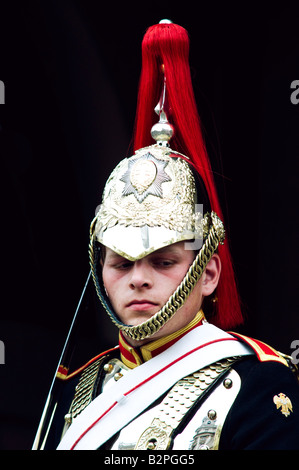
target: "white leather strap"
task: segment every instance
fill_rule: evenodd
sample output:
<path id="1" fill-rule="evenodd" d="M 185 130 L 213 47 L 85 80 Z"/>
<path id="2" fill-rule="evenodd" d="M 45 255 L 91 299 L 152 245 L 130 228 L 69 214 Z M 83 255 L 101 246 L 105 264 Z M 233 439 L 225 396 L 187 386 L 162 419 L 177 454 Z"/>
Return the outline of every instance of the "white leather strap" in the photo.
<path id="1" fill-rule="evenodd" d="M 221 359 L 228 357 L 253 354 L 252 350 L 225 332 L 210 324 L 206 323 L 191 331 L 164 352 L 126 374 L 110 388 L 97 397 L 73 422 L 58 446 L 58 450 L 78 450 L 83 449 L 90 450 L 98 448 L 150 405 L 176 383 L 179 379 Z"/>

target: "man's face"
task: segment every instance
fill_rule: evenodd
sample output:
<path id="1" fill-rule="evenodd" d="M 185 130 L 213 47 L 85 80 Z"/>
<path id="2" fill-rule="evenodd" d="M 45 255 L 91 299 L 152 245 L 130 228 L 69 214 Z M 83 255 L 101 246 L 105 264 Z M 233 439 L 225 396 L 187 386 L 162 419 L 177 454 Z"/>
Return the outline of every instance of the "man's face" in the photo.
<path id="1" fill-rule="evenodd" d="M 103 266 L 103 281 L 114 310 L 123 323 L 135 326 L 149 319 L 163 307 L 183 279 L 194 259 L 194 251 L 186 250 L 185 242 L 179 242 L 158 250 L 139 260 L 134 262 L 129 261 L 106 247 L 106 254 Z M 185 326 L 191 321 L 200 309 L 202 302 L 201 279 L 183 306 L 165 326 L 149 339 L 141 341 L 144 343 L 172 333 Z M 141 345 L 141 342 L 129 339 L 132 345 Z"/>

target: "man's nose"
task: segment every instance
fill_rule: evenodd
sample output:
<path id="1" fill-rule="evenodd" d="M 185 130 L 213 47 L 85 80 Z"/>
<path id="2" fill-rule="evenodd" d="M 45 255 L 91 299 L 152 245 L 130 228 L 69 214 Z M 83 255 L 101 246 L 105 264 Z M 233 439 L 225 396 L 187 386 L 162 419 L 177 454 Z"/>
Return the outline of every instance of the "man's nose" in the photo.
<path id="1" fill-rule="evenodd" d="M 131 288 L 133 289 L 148 288 L 152 287 L 153 282 L 152 279 L 150 268 L 147 263 L 143 260 L 139 260 L 134 263 L 134 264 L 131 271 L 131 276 L 129 282 Z"/>

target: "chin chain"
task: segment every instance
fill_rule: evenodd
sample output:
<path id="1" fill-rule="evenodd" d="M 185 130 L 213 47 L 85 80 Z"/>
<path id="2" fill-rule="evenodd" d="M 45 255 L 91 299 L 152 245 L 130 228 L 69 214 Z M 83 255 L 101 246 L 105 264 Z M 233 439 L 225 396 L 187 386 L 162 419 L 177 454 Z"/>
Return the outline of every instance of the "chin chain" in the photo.
<path id="1" fill-rule="evenodd" d="M 184 304 L 202 275 L 205 268 L 220 244 L 224 244 L 225 232 L 222 222 L 215 212 L 210 214 L 206 214 L 204 218 L 204 222 L 209 225 L 209 230 L 204 242 L 183 280 L 160 311 L 155 314 L 148 320 L 136 326 L 125 325 L 117 318 L 105 296 L 101 288 L 97 273 L 98 254 L 98 250 L 95 244 L 96 240 L 95 227 L 96 217 L 92 222 L 90 228 L 90 235 L 89 254 L 91 271 L 97 294 L 104 308 L 110 317 L 113 323 L 129 337 L 135 340 L 142 340 L 153 335 L 161 329 L 174 315 Z"/>

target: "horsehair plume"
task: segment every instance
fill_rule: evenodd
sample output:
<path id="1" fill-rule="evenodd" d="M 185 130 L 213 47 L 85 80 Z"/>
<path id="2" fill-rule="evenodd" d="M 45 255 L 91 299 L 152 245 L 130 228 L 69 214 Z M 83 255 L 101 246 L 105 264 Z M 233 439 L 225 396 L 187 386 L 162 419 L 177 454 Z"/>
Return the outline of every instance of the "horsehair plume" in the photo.
<path id="1" fill-rule="evenodd" d="M 157 119 L 154 109 L 159 100 L 165 73 L 166 81 L 166 108 L 168 119 L 174 127 L 174 135 L 171 142 L 171 148 L 189 157 L 193 165 L 202 179 L 209 197 L 211 208 L 223 221 L 223 216 L 210 163 L 202 133 L 200 119 L 198 112 L 193 89 L 189 63 L 189 37 L 187 31 L 182 27 L 173 23 L 162 23 L 150 27 L 145 33 L 142 44 L 142 69 L 140 78 L 134 134 L 134 151 L 152 144 L 150 132 Z M 241 309 L 229 247 L 227 241 L 224 245 L 219 247 L 218 253 L 221 259 L 222 271 L 217 289 L 216 313 L 211 322 L 224 329 L 229 329 L 243 322 Z"/>

